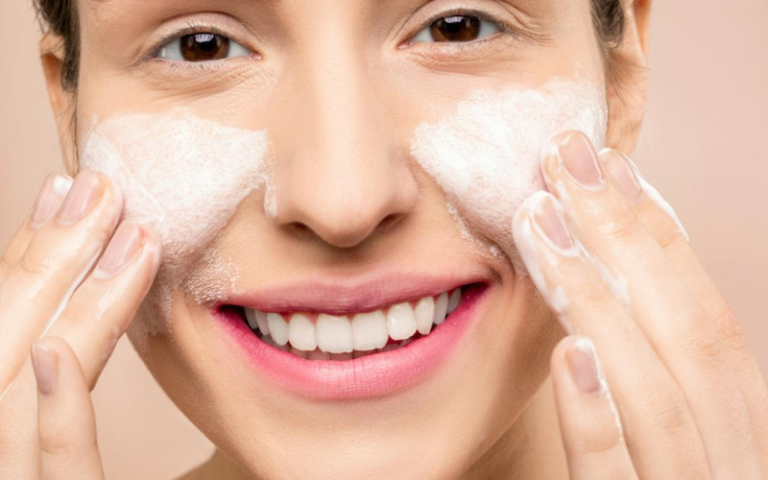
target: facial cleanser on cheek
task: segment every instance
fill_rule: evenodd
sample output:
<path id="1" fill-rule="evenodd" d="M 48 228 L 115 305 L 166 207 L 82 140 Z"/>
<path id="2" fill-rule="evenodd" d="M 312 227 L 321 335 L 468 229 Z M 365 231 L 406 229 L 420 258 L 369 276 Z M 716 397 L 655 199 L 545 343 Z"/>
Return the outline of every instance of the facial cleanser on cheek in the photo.
<path id="1" fill-rule="evenodd" d="M 424 123 L 417 128 L 411 148 L 412 156 L 444 191 L 450 203 L 457 208 L 464 221 L 512 255 L 516 266 L 520 266 L 512 238 L 512 220 L 517 209 L 528 196 L 544 188 L 539 166 L 539 154 L 548 138 L 559 131 L 568 129 L 581 130 L 589 136 L 599 150 L 604 145 L 607 126 L 607 111 L 604 86 L 583 80 L 569 80 L 560 79 L 551 81 L 539 89 L 510 88 L 501 91 L 479 90 L 460 103 L 453 115 L 435 123 Z"/>
<path id="2" fill-rule="evenodd" d="M 164 114 L 131 114 L 113 117 L 103 121 L 94 120 L 80 147 L 80 165 L 106 173 L 122 188 L 125 199 L 124 218 L 154 227 L 163 247 L 163 261 L 159 274 L 147 301 L 160 308 L 163 318 L 142 319 L 141 326 L 149 333 L 165 330 L 166 321 L 170 316 L 169 305 L 171 292 L 182 283 L 192 266 L 229 221 L 239 205 L 249 193 L 260 186 L 267 179 L 264 159 L 267 149 L 266 131 L 249 131 L 226 126 L 194 116 L 184 111 L 175 111 Z M 140 328 L 135 321 L 132 329 Z"/>

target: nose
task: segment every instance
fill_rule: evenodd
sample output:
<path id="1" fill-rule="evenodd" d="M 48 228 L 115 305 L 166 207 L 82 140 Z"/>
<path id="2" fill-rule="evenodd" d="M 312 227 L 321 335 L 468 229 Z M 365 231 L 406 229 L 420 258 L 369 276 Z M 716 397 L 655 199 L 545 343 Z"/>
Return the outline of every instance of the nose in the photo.
<path id="1" fill-rule="evenodd" d="M 342 248 L 354 248 L 386 227 L 401 220 L 413 210 L 418 194 L 417 183 L 409 166 L 407 150 L 398 145 L 393 119 L 387 113 L 386 100 L 376 92 L 376 80 L 366 72 L 364 60 L 355 57 L 354 53 L 345 54 L 335 45 L 336 56 L 330 62 L 327 54 L 318 62 L 313 54 L 301 62 L 305 67 L 293 73 L 294 77 L 281 101 L 283 121 L 281 131 L 274 135 L 281 145 L 273 145 L 273 196 L 276 213 L 274 220 L 281 226 L 310 231 L 329 245 Z"/>

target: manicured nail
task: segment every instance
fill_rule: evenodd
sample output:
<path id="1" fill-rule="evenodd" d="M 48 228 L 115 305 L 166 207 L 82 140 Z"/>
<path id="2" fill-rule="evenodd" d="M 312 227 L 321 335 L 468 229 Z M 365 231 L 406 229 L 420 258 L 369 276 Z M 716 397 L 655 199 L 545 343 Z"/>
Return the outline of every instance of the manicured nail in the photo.
<path id="1" fill-rule="evenodd" d="M 582 132 L 572 132 L 559 141 L 558 148 L 559 157 L 563 165 L 575 181 L 583 186 L 590 187 L 595 187 L 603 184 L 602 174 L 597 159 L 597 155 L 589 139 Z"/>
<path id="2" fill-rule="evenodd" d="M 55 351 L 51 348 L 40 342 L 34 342 L 31 348 L 33 367 L 37 381 L 38 388 L 41 394 L 47 396 L 53 394 L 57 386 L 58 372 L 58 357 Z"/>
<path id="3" fill-rule="evenodd" d="M 567 350 L 565 355 L 570 373 L 575 385 L 583 393 L 594 393 L 602 390 L 603 386 L 602 374 L 599 368 L 595 348 L 591 340 L 583 337 L 578 337 Z"/>
<path id="4" fill-rule="evenodd" d="M 541 196 L 534 209 L 533 214 L 533 218 L 540 232 L 543 233 L 554 249 L 562 253 L 568 252 L 575 249 L 575 244 L 569 229 L 557 206 L 556 201 L 551 195 L 547 194 Z"/>
<path id="5" fill-rule="evenodd" d="M 643 196 L 643 189 L 634 171 L 626 157 L 618 151 L 611 149 L 605 149 L 600 152 L 599 157 L 603 165 L 613 180 L 632 204 L 637 203 Z"/>
<path id="6" fill-rule="evenodd" d="M 43 184 L 37 198 L 31 215 L 30 224 L 32 228 L 37 229 L 43 226 L 56 212 L 72 186 L 73 180 L 68 176 L 57 174 L 50 174 L 46 179 Z"/>
<path id="7" fill-rule="evenodd" d="M 85 169 L 77 175 L 76 179 L 65 200 L 57 219 L 61 224 L 70 225 L 78 221 L 88 213 L 100 197 L 103 192 L 103 185 L 98 175 L 93 171 L 89 169 Z"/>
<path id="8" fill-rule="evenodd" d="M 96 271 L 94 274 L 101 278 L 111 277 L 120 271 L 133 258 L 143 245 L 145 236 L 143 230 L 137 225 L 129 221 L 124 221 L 117 229 L 98 264 Z"/>

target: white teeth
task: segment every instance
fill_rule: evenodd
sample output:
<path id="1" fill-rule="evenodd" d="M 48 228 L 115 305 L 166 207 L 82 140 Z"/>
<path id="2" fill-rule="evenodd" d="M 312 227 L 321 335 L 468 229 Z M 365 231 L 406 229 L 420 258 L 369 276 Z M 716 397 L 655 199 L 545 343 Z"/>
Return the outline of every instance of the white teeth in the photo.
<path id="1" fill-rule="evenodd" d="M 414 310 L 415 318 L 416 318 L 417 330 L 423 335 L 430 333 L 434 320 L 435 301 L 434 301 L 433 297 L 425 297 L 419 301 Z"/>
<path id="2" fill-rule="evenodd" d="M 323 351 L 331 353 L 341 353 L 352 352 L 353 348 L 352 329 L 351 324 L 346 316 L 341 317 L 324 314 L 320 314 L 317 318 L 316 333 L 317 346 Z"/>
<path id="3" fill-rule="evenodd" d="M 247 308 L 245 308 L 245 314 L 249 327 L 254 330 L 258 328 L 257 320 L 256 318 L 255 311 L 251 309 Z"/>
<path id="4" fill-rule="evenodd" d="M 308 317 L 302 314 L 293 314 L 288 325 L 288 337 L 292 346 L 305 352 L 313 351 L 316 347 L 316 338 L 315 327 Z"/>
<path id="5" fill-rule="evenodd" d="M 270 334 L 268 326 L 267 317 L 265 313 L 258 310 L 251 309 L 249 308 L 245 308 L 245 314 L 249 325 L 254 331 L 257 327 L 263 335 L 268 335 Z"/>
<path id="6" fill-rule="evenodd" d="M 447 312 L 449 314 L 453 312 L 458 306 L 461 299 L 461 290 L 457 288 L 452 292 L 448 301 L 448 305 Z"/>
<path id="7" fill-rule="evenodd" d="M 264 313 L 258 310 L 245 308 L 245 314 L 248 325 L 254 330 L 258 328 L 267 344 L 310 360 L 349 360 L 380 352 L 384 352 L 408 345 L 417 331 L 422 335 L 428 335 L 435 325 L 439 325 L 445 321 L 447 315 L 456 310 L 461 301 L 461 289 L 445 292 L 435 297 L 423 297 L 412 307 L 409 301 L 391 306 L 386 314 L 381 310 L 356 314 L 350 322 L 349 316 L 337 316 L 319 313 L 314 324 L 308 314 L 299 313 L 293 314 L 288 322 L 278 313 Z M 390 337 L 399 343 L 388 343 Z"/>
<path id="8" fill-rule="evenodd" d="M 267 316 L 268 327 L 272 338 L 277 345 L 286 345 L 288 341 L 288 325 L 280 314 L 274 313 L 269 313 Z"/>
<path id="9" fill-rule="evenodd" d="M 444 292 L 439 295 L 435 307 L 434 318 L 434 322 L 437 326 L 444 322 L 447 314 L 448 298 L 448 294 Z"/>
<path id="10" fill-rule="evenodd" d="M 369 351 L 384 347 L 388 340 L 389 334 L 386 322 L 386 318 L 381 310 L 373 312 L 363 313 L 355 315 L 352 321 L 352 334 L 354 351 Z"/>
<path id="11" fill-rule="evenodd" d="M 401 340 L 406 339 L 412 336 L 416 333 L 416 319 L 412 308 L 409 303 L 402 303 L 391 306 L 386 318 L 386 322 L 390 337 L 395 340 Z"/>

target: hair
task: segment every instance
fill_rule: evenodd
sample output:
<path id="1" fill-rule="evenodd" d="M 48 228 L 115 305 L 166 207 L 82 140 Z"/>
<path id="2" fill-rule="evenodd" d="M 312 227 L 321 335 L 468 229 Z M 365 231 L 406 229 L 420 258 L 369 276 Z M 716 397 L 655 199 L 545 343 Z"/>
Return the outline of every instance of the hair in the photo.
<path id="1" fill-rule="evenodd" d="M 63 88 L 67 91 L 72 92 L 76 90 L 79 72 L 80 56 L 80 36 L 79 19 L 76 4 L 77 0 L 33 0 L 36 9 L 43 28 L 46 33 L 52 33 L 60 37 L 63 42 L 63 53 L 61 79 Z M 624 9 L 621 0 L 592 0 L 592 17 L 594 26 L 609 68 L 612 66 L 610 53 L 621 45 L 624 33 Z"/>

